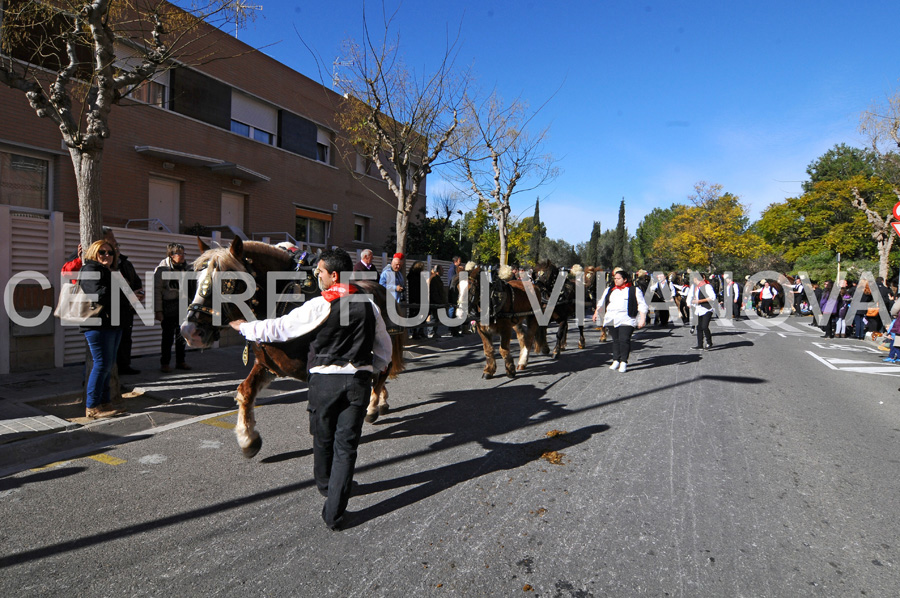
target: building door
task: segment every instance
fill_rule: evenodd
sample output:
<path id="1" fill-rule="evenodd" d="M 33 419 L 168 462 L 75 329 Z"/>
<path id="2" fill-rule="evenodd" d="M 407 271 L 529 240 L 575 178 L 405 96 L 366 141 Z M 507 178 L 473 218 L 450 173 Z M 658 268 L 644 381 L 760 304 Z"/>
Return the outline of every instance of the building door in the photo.
<path id="1" fill-rule="evenodd" d="M 180 233 L 179 205 L 180 199 L 180 182 L 172 180 L 152 177 L 150 179 L 148 218 L 160 220 L 172 233 Z"/>
<path id="2" fill-rule="evenodd" d="M 244 222 L 244 195 L 226 191 L 222 193 L 221 208 L 221 220 L 220 224 L 227 225 L 243 230 Z"/>

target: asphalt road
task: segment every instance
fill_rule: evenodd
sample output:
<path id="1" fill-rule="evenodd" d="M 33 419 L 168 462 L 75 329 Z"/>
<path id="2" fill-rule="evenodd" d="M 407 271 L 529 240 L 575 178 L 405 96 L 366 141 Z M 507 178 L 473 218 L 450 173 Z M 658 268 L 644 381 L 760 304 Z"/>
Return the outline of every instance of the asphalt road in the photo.
<path id="1" fill-rule="evenodd" d="M 415 349 L 408 371 L 390 385 L 392 413 L 366 428 L 357 473 L 361 493 L 350 501 L 351 528 L 330 532 L 319 519 L 322 501 L 311 479 L 311 446 L 302 387 L 257 410 L 264 447 L 253 461 L 242 458 L 231 429 L 233 414 L 179 426 L 86 457 L 0 479 L 0 596 L 498 596 L 593 597 L 608 596 L 886 596 L 900 595 L 900 450 L 900 366 L 885 365 L 870 345 L 851 340 L 822 341 L 815 330 L 794 318 L 778 329 L 740 321 L 734 328 L 714 328 L 715 351 L 690 351 L 693 340 L 682 327 L 639 332 L 627 374 L 609 371 L 609 349 L 590 328 L 588 349 L 566 351 L 557 362 L 539 355 L 517 379 L 481 380 L 483 360 L 477 338 L 445 339 Z"/>

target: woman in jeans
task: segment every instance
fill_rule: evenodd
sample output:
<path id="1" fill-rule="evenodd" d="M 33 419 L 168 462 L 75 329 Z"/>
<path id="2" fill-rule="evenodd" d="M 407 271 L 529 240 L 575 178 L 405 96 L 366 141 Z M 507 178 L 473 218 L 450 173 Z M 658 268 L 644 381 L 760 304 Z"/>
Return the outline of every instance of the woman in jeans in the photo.
<path id="1" fill-rule="evenodd" d="M 632 285 L 628 274 L 621 270 L 615 270 L 613 277 L 614 286 L 608 287 L 598 303 L 592 319 L 595 323 L 603 312 L 603 325 L 609 329 L 612 338 L 613 360 L 610 369 L 626 372 L 631 346 L 631 338 L 635 328 L 643 328 L 649 308 L 640 289 Z"/>
<path id="2" fill-rule="evenodd" d="M 103 307 L 97 317 L 99 323 L 81 327 L 90 351 L 93 364 L 87 381 L 86 394 L 86 417 L 93 419 L 105 418 L 120 414 L 120 410 L 111 409 L 110 387 L 110 376 L 112 368 L 116 363 L 118 349 L 122 334 L 118 319 L 119 314 L 112 314 L 112 272 L 117 266 L 117 253 L 113 246 L 104 239 L 93 243 L 83 254 L 83 266 L 79 273 L 79 284 L 86 294 L 95 296 L 95 302 Z"/>

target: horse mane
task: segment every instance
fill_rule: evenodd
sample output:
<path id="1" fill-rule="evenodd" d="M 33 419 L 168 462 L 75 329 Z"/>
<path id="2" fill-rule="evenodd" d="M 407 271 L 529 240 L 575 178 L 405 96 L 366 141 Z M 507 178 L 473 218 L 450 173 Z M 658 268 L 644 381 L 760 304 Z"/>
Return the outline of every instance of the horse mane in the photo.
<path id="1" fill-rule="evenodd" d="M 209 264 L 213 264 L 218 271 L 245 271 L 246 269 L 243 263 L 232 254 L 229 247 L 210 248 L 193 262 L 193 270 L 198 271 L 204 269 Z M 282 249 L 265 243 L 254 241 L 245 241 L 243 245 L 243 252 L 254 259 L 266 259 L 287 264 L 291 259 L 290 255 Z"/>

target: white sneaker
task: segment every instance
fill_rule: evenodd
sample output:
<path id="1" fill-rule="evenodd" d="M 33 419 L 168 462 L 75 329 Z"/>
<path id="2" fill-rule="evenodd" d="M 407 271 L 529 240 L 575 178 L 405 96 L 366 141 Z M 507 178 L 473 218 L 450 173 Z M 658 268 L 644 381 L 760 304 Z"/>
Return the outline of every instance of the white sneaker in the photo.
<path id="1" fill-rule="evenodd" d="M 621 373 L 625 373 L 627 368 L 627 363 L 622 361 L 618 368 L 618 371 Z"/>
<path id="2" fill-rule="evenodd" d="M 620 364 L 620 362 L 618 361 L 613 361 L 609 369 L 614 370 L 618 368 Z"/>

